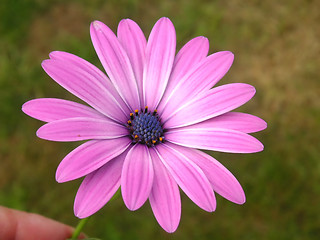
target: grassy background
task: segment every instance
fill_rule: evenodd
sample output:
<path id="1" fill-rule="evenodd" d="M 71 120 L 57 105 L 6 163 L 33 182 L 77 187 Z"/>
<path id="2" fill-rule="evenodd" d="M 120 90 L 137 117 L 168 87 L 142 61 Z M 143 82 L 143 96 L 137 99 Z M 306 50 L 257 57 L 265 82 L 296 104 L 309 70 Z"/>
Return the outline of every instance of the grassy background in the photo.
<path id="1" fill-rule="evenodd" d="M 320 45 L 319 16 L 320 2 L 315 0 L 226 1 L 184 0 L 140 1 L 136 0 L 80 1 L 2 0 L 0 4 L 0 205 L 39 213 L 75 226 L 77 220 L 73 215 L 73 200 L 80 180 L 58 185 L 54 180 L 55 170 L 60 161 L 78 143 L 55 143 L 38 139 L 35 135 L 36 129 L 41 126 L 40 122 L 30 118 L 21 112 L 21 105 L 29 99 L 41 97 L 54 97 L 74 99 L 71 95 L 52 81 L 41 68 L 40 63 L 47 58 L 50 51 L 61 50 L 74 53 L 101 67 L 90 41 L 88 24 L 97 18 L 115 30 L 121 18 L 130 18 L 137 21 L 147 36 L 158 17 L 168 16 L 176 26 L 178 49 L 191 38 L 201 35 L 208 37 L 211 42 L 210 53 L 222 50 L 229 50 L 235 53 L 235 63 L 221 83 L 243 82 L 255 85 L 257 92 L 255 98 L 239 110 L 260 116 L 268 122 L 268 130 L 255 134 L 265 145 L 265 152 L 250 155 L 211 153 L 235 174 L 246 192 L 247 202 L 241 207 L 218 196 L 216 213 L 207 213 L 195 206 L 186 196 L 182 194 L 182 219 L 176 234 L 167 234 L 157 225 L 148 203 L 136 212 L 127 211 L 121 199 L 110 203 L 95 215 L 86 228 L 87 234 L 105 239 L 243 239 L 320 239 L 320 154 L 319 150 L 320 116 L 320 86 L 319 61 Z"/>

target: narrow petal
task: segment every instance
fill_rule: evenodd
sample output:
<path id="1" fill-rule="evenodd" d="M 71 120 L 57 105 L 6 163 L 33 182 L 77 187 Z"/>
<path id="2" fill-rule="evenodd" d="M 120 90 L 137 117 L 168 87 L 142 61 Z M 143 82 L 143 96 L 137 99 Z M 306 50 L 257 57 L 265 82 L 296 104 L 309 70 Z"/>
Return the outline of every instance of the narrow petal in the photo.
<path id="1" fill-rule="evenodd" d="M 196 124 L 191 125 L 186 127 L 182 127 L 181 129 L 187 129 L 191 128 L 193 129 L 197 128 L 201 129 L 206 128 L 221 128 L 234 130 L 246 133 L 250 133 L 257 132 L 263 130 L 267 127 L 267 123 L 265 121 L 258 117 L 249 114 L 237 112 L 229 112 L 224 114 Z"/>
<path id="2" fill-rule="evenodd" d="M 115 105 L 116 105 L 127 115 L 130 111 L 129 109 L 122 99 L 117 91 L 114 87 L 111 82 L 103 72 L 95 66 L 83 59 L 75 55 L 66 52 L 60 51 L 54 51 L 49 54 L 49 58 L 59 61 L 68 66 L 73 66 L 74 68 L 83 70 L 89 73 L 95 78 L 94 81 L 98 81 L 105 89 L 107 89 L 109 96 Z"/>
<path id="3" fill-rule="evenodd" d="M 105 119 L 97 119 L 81 117 L 76 118 L 72 118 L 59 120 L 48 123 L 39 128 L 36 135 L 40 138 L 53 141 L 61 141 L 65 142 L 70 141 L 76 141 L 92 139 L 110 139 L 117 138 L 128 135 L 128 129 L 121 125 L 111 120 Z"/>
<path id="4" fill-rule="evenodd" d="M 150 153 L 152 160 L 154 168 L 154 177 L 152 189 L 149 198 L 150 203 L 155 217 L 162 228 L 166 231 L 170 233 L 174 232 L 177 228 L 179 224 L 181 215 L 181 202 L 179 189 L 177 184 L 159 158 L 156 152 L 150 147 Z"/>
<path id="5" fill-rule="evenodd" d="M 124 152 L 107 163 L 97 170 L 87 175 L 80 186 L 77 193 L 74 204 L 74 211 L 76 216 L 80 218 L 85 218 L 92 215 L 99 210 L 108 202 L 118 189 L 120 186 L 121 172 L 126 154 L 126 152 Z"/>
<path id="6" fill-rule="evenodd" d="M 232 84 L 228 84 L 217 87 L 205 92 L 198 97 L 192 101 L 182 106 L 168 118 L 167 119 L 163 117 L 164 121 L 164 127 L 168 129 L 169 128 L 173 128 L 186 126 L 206 120 L 216 116 L 221 115 L 234 109 L 242 105 L 248 101 L 254 96 L 255 92 L 255 88 L 251 85 L 240 83 L 234 83 Z"/>
<path id="7" fill-rule="evenodd" d="M 79 178 L 88 174 L 96 170 L 105 164 L 112 159 L 116 157 L 126 150 L 131 143 L 131 139 L 125 137 L 109 140 L 95 140 L 89 141 L 81 145 L 68 154 L 61 162 L 58 167 L 56 173 L 56 178 L 57 182 L 65 182 L 73 180 Z"/>
<path id="8" fill-rule="evenodd" d="M 176 43 L 176 39 L 175 30 L 173 25 L 171 21 L 167 18 L 161 18 L 155 25 L 152 30 L 149 37 L 147 45 L 146 54 L 146 59 L 144 71 L 143 76 L 143 85 L 144 101 L 145 105 L 149 107 L 149 109 L 154 110 L 158 104 L 165 90 L 171 72 L 175 54 Z"/>
<path id="9" fill-rule="evenodd" d="M 207 178 L 201 169 L 197 165 L 190 161 L 187 157 L 183 155 L 172 147 L 167 144 L 156 145 L 157 152 L 159 157 L 168 170 L 180 187 L 193 202 L 206 211 L 211 212 L 215 210 L 216 206 L 216 202 L 215 198 L 214 193 L 209 182 Z"/>
<path id="10" fill-rule="evenodd" d="M 227 72 L 231 66 L 234 58 L 234 56 L 231 52 L 225 51 L 215 53 L 204 59 L 201 62 L 197 64 L 181 79 L 179 81 L 163 101 L 168 103 L 164 110 L 159 107 L 159 112 L 163 112 L 163 117 L 165 118 L 170 115 L 172 111 L 173 111 L 183 103 L 192 98 L 196 96 L 205 90 L 208 90 L 214 86 Z"/>
<path id="11" fill-rule="evenodd" d="M 209 42 L 207 38 L 201 36 L 194 38 L 184 45 L 175 57 L 173 65 L 172 70 L 165 93 L 164 98 L 161 102 L 164 100 L 180 81 L 190 70 L 195 65 L 206 57 L 208 53 L 209 49 Z"/>
<path id="12" fill-rule="evenodd" d="M 129 111 L 124 111 L 113 96 L 113 92 L 110 87 L 109 89 L 102 85 L 95 75 L 85 69 L 83 69 L 79 66 L 68 64 L 59 60 L 50 59 L 42 62 L 42 66 L 49 76 L 53 79 L 59 84 L 67 90 L 84 101 L 97 110 L 110 118 L 120 122 L 126 121 Z M 107 77 L 104 81 L 108 81 Z"/>
<path id="13" fill-rule="evenodd" d="M 228 200 L 238 204 L 243 204 L 245 201 L 245 195 L 243 190 L 240 184 L 237 179 L 233 176 L 231 172 L 215 159 L 209 155 L 198 150 L 182 147 L 175 145 L 179 152 L 180 152 L 186 156 L 197 165 L 199 166 L 207 177 L 212 186 L 213 190 Z"/>
<path id="14" fill-rule="evenodd" d="M 225 152 L 234 153 L 249 153 L 258 152 L 263 150 L 263 146 L 260 141 L 253 137 L 245 133 L 233 130 L 228 129 L 214 128 L 202 128 L 204 129 L 190 127 L 187 129 L 176 129 L 168 131 L 165 136 L 166 140 L 179 145 L 187 147 L 209 150 Z"/>
<path id="15" fill-rule="evenodd" d="M 153 177 L 154 175 L 152 162 L 148 148 L 146 145 L 136 144 L 131 148 L 126 157 L 124 163 L 122 171 L 121 184 L 121 189 L 124 202 L 129 210 L 136 210 L 142 206 L 149 197 L 153 182 Z"/>
<path id="16" fill-rule="evenodd" d="M 22 106 L 22 111 L 26 114 L 36 119 L 46 122 L 50 122 L 54 121 L 68 118 L 83 117 L 88 117 L 98 119 L 106 119 L 106 116 L 91 108 L 82 104 L 66 100 L 61 99 L 49 98 L 40 98 L 38 99 L 34 99 L 27 102 Z"/>
<path id="17" fill-rule="evenodd" d="M 117 34 L 118 38 L 124 49 L 127 53 L 131 63 L 135 76 L 137 83 L 140 99 L 141 102 L 143 98 L 143 70 L 145 59 L 145 54 L 147 41 L 142 31 L 138 25 L 133 21 L 129 19 L 125 19 L 119 22 Z M 143 101 L 140 106 L 144 106 Z"/>
<path id="18" fill-rule="evenodd" d="M 98 21 L 94 21 L 91 25 L 90 29 L 90 33 L 93 44 L 96 52 L 110 79 L 118 91 L 121 96 L 124 100 L 131 108 L 131 110 L 140 109 L 140 103 L 139 98 L 138 89 L 135 77 L 129 58 L 127 54 L 114 33 L 103 23 Z"/>

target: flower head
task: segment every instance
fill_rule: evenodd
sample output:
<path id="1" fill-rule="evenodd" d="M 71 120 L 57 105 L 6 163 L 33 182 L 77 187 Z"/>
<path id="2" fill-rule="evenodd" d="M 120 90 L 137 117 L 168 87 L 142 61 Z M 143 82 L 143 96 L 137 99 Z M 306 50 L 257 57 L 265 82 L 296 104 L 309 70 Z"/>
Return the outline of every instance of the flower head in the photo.
<path id="1" fill-rule="evenodd" d="M 233 53 L 226 51 L 218 52 L 208 56 L 209 44 L 206 37 L 197 37 L 191 40 L 175 55 L 176 39 L 174 26 L 168 18 L 161 18 L 154 26 L 147 41 L 142 31 L 134 21 L 127 19 L 121 21 L 118 27 L 117 36 L 103 23 L 96 21 L 91 24 L 90 33 L 94 47 L 107 75 L 88 62 L 72 54 L 58 51 L 50 53 L 50 59 L 43 61 L 42 67 L 53 80 L 90 106 L 66 100 L 50 98 L 35 99 L 23 104 L 23 111 L 32 117 L 47 122 L 37 132 L 38 137 L 54 141 L 72 141 L 89 140 L 75 149 L 64 158 L 57 169 L 56 178 L 57 182 L 65 182 L 85 176 L 75 198 L 74 209 L 75 215 L 80 218 L 88 217 L 104 206 L 121 186 L 122 197 L 129 210 L 137 210 L 149 199 L 154 215 L 161 226 L 168 232 L 175 232 L 180 220 L 181 210 L 179 187 L 185 192 L 188 197 L 202 209 L 211 212 L 217 207 L 214 192 L 235 203 L 242 205 L 245 201 L 245 195 L 239 183 L 233 175 L 214 158 L 196 149 L 238 153 L 251 153 L 263 150 L 263 145 L 248 133 L 256 132 L 266 128 L 266 123 L 261 119 L 252 115 L 236 112 L 230 112 L 250 100 L 255 93 L 254 87 L 241 83 L 234 83 L 212 88 L 228 71 L 233 61 Z"/>

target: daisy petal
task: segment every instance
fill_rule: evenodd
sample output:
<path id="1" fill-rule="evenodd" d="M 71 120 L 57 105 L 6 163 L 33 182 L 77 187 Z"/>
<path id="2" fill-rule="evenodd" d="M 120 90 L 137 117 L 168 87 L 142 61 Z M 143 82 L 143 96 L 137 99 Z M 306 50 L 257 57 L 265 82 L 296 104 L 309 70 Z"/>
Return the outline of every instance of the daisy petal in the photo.
<path id="1" fill-rule="evenodd" d="M 66 100 L 51 98 L 40 98 L 38 99 L 34 99 L 27 102 L 22 106 L 22 111 L 26 114 L 36 119 L 46 122 L 50 122 L 54 121 L 68 118 L 83 117 L 87 117 L 99 119 L 107 119 L 104 115 L 93 109 L 89 107 L 82 104 Z"/>
<path id="2" fill-rule="evenodd" d="M 102 208 L 111 198 L 118 189 L 120 185 L 121 171 L 126 154 L 127 153 L 123 153 L 110 161 L 97 170 L 87 175 L 80 186 L 77 193 L 74 204 L 74 209 L 75 215 L 79 218 L 85 218 L 93 214 Z"/>
<path id="3" fill-rule="evenodd" d="M 59 61 L 69 66 L 72 66 L 76 68 L 81 69 L 85 71 L 90 73 L 93 77 L 94 76 L 96 81 L 97 81 L 106 88 L 108 89 L 112 97 L 116 99 L 115 103 L 122 105 L 121 106 L 124 110 L 128 110 L 127 106 L 123 101 L 119 95 L 117 91 L 112 84 L 109 78 L 100 69 L 83 59 L 73 54 L 67 52 L 59 51 L 54 51 L 49 54 L 50 59 L 54 60 Z"/>
<path id="4" fill-rule="evenodd" d="M 156 146 L 156 148 L 158 155 L 162 162 L 166 167 L 180 187 L 193 202 L 206 211 L 211 212 L 215 210 L 216 206 L 216 202 L 215 197 L 210 184 L 207 178 L 200 168 L 186 157 L 172 147 L 167 144 L 161 144 Z"/>
<path id="5" fill-rule="evenodd" d="M 225 152 L 234 153 L 249 153 L 258 152 L 263 150 L 263 146 L 260 141 L 253 137 L 245 133 L 233 130 L 228 129 L 212 128 L 192 128 L 191 126 L 187 129 L 176 129 L 168 131 L 165 136 L 166 140 L 179 145 L 187 147 L 209 150 Z"/>
<path id="6" fill-rule="evenodd" d="M 174 88 L 180 81 L 190 70 L 196 64 L 202 60 L 207 56 L 209 49 L 209 42 L 207 38 L 200 36 L 191 40 L 183 46 L 176 56 L 173 63 L 172 72 L 170 76 L 167 88 L 165 94 L 163 98 L 171 92 Z"/>
<path id="7" fill-rule="evenodd" d="M 107 87 L 101 83 L 102 79 L 98 79 L 97 75 L 95 70 L 89 71 L 89 69 L 82 68 L 82 65 L 78 65 L 72 64 L 68 61 L 64 62 L 60 60 L 56 59 L 49 59 L 42 62 L 42 66 L 48 75 L 60 85 L 73 94 L 84 101 L 97 110 L 110 118 L 121 122 L 125 121 L 129 113 L 129 111 L 122 108 L 115 97 L 115 91 L 111 84 Z M 109 81 L 107 77 L 103 78 L 107 82 Z"/>
<path id="8" fill-rule="evenodd" d="M 203 93 L 199 97 L 192 101 L 180 107 L 176 112 L 172 113 L 170 117 L 165 118 L 164 125 L 165 128 L 173 128 L 186 126 L 203 121 L 230 111 L 242 105 L 248 101 L 254 96 L 255 92 L 255 88 L 251 85 L 240 83 L 233 83 L 220 86 Z"/>
<path id="9" fill-rule="evenodd" d="M 193 129 L 196 128 L 202 129 L 205 128 L 221 128 L 234 130 L 246 133 L 250 133 L 257 132 L 263 130 L 267 127 L 267 123 L 265 121 L 258 117 L 249 114 L 237 112 L 229 112 L 224 114 L 196 124 L 185 127 L 180 128 L 183 129 L 188 129 L 189 127 Z"/>
<path id="10" fill-rule="evenodd" d="M 131 63 L 135 76 L 137 83 L 140 99 L 142 102 L 143 98 L 143 70 L 145 59 L 146 43 L 147 45 L 146 39 L 142 31 L 138 25 L 133 21 L 129 19 L 125 19 L 119 22 L 118 28 L 117 35 L 118 33 L 118 38 L 123 47 L 127 53 Z M 141 106 L 145 105 L 141 102 Z"/>
<path id="11" fill-rule="evenodd" d="M 118 91 L 121 96 L 125 101 L 131 108 L 132 110 L 136 109 L 140 109 L 140 104 L 137 85 L 134 73 L 128 56 L 114 33 L 103 23 L 98 21 L 94 21 L 91 25 L 90 29 L 90 33 L 93 44 L 97 54 L 110 79 Z"/>
<path id="12" fill-rule="evenodd" d="M 215 53 L 204 59 L 199 63 L 197 64 L 181 79 L 166 97 L 163 101 L 168 103 L 162 110 L 159 106 L 159 111 L 164 111 L 162 117 L 166 118 L 176 109 L 183 103 L 184 103 L 188 100 L 193 98 L 205 90 L 208 90 L 214 86 L 227 72 L 231 66 L 235 55 L 228 51 L 223 51 Z"/>
<path id="13" fill-rule="evenodd" d="M 126 150 L 129 146 L 131 144 L 131 140 L 127 138 L 116 138 L 118 139 L 106 140 L 95 140 L 89 141 L 81 145 L 68 154 L 61 162 L 58 167 L 56 173 L 56 179 L 58 183 L 70 181 L 81 177 L 86 175 L 94 171 L 102 166 L 112 159 L 116 157 Z"/>
<path id="14" fill-rule="evenodd" d="M 186 156 L 197 165 L 199 166 L 207 177 L 212 186 L 213 190 L 228 200 L 238 204 L 243 204 L 245 201 L 245 195 L 243 190 L 240 184 L 237 179 L 233 176 L 231 172 L 215 159 L 209 155 L 198 150 L 177 146 L 175 146 L 178 150 L 180 152 Z"/>
<path id="15" fill-rule="evenodd" d="M 174 59 L 175 54 L 176 40 L 175 30 L 173 25 L 171 21 L 167 18 L 161 18 L 155 25 L 152 30 L 149 37 L 147 45 L 146 54 L 146 59 L 143 76 L 143 87 L 144 101 L 145 105 L 149 107 L 149 109 L 154 110 L 158 104 L 165 90 L 171 71 Z"/>
<path id="16" fill-rule="evenodd" d="M 179 224 L 181 215 L 181 202 L 179 190 L 178 186 L 159 158 L 156 152 L 150 147 L 150 152 L 154 168 L 154 179 L 152 189 L 149 198 L 150 203 L 154 214 L 158 222 L 162 228 L 166 231 L 170 233 L 174 232 L 177 228 Z"/>
<path id="17" fill-rule="evenodd" d="M 83 59 L 73 54 L 61 51 L 54 51 L 49 54 L 50 58 L 61 62 L 66 65 L 83 70 L 91 74 L 95 79 L 97 81 L 107 89 L 111 99 L 113 102 L 113 104 L 118 105 L 123 112 L 127 115 L 130 111 L 110 81 L 104 73 L 99 69 L 95 66 Z"/>
<path id="18" fill-rule="evenodd" d="M 121 187 L 122 195 L 123 199 L 128 209 L 132 210 L 136 210 L 142 206 L 149 197 L 153 182 L 153 177 L 154 175 L 152 162 L 148 148 L 146 145 L 136 144 L 131 148 L 126 157 L 124 163 L 122 171 L 121 183 L 122 189 Z"/>
<path id="19" fill-rule="evenodd" d="M 117 138 L 128 135 L 128 129 L 123 126 L 118 124 L 112 120 L 104 119 L 97 119 L 81 117 L 76 118 L 71 118 L 54 121 L 46 124 L 39 128 L 36 135 L 40 138 L 53 141 L 65 141 L 63 142 L 72 141 L 76 141 L 92 139 L 110 139 Z"/>

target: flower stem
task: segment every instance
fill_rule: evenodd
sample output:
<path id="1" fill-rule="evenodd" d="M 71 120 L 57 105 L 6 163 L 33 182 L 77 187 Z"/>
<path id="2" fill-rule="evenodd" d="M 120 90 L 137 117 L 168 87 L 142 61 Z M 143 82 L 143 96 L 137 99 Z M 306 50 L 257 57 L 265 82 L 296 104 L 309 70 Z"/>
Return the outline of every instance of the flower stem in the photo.
<path id="1" fill-rule="evenodd" d="M 86 217 L 88 218 L 81 219 L 78 223 L 78 224 L 75 229 L 72 235 L 72 238 L 70 239 L 78 239 L 78 237 L 80 234 L 83 228 L 88 221 L 90 217 Z"/>

